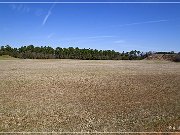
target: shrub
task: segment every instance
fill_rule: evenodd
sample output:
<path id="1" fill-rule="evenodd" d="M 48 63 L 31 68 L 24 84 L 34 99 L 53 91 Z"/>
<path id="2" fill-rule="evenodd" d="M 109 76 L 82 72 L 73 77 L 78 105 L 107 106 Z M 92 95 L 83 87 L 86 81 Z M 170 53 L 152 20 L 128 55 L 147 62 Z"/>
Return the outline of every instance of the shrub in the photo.
<path id="1" fill-rule="evenodd" d="M 176 62 L 180 62 L 180 55 L 178 53 L 174 58 L 174 60 L 172 61 Z"/>

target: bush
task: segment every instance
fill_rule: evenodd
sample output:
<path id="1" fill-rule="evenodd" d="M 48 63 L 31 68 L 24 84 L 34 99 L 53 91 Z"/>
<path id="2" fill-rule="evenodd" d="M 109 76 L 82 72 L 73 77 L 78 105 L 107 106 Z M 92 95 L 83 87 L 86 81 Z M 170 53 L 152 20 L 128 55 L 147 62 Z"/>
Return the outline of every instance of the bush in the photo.
<path id="1" fill-rule="evenodd" d="M 4 55 L 3 54 L 3 53 L 0 49 L 0 56 Z"/>
<path id="2" fill-rule="evenodd" d="M 179 54 L 175 56 L 173 61 L 176 62 L 180 62 L 180 55 Z"/>

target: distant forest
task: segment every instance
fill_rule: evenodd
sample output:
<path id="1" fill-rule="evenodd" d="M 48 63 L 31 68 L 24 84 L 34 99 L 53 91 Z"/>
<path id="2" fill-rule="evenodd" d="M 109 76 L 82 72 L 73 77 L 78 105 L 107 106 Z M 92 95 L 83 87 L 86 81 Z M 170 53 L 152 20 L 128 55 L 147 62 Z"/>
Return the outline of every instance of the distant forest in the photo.
<path id="1" fill-rule="evenodd" d="M 19 48 L 12 48 L 11 46 L 7 45 L 5 46 L 1 46 L 0 51 L 0 56 L 3 55 L 8 55 L 16 58 L 29 59 L 73 59 L 92 60 L 140 60 L 145 58 L 152 54 L 152 52 L 147 52 L 145 53 L 140 51 L 134 50 L 133 50 L 129 52 L 125 52 L 123 51 L 122 53 L 114 51 L 115 50 L 106 50 L 88 49 L 79 49 L 78 47 L 74 48 L 73 47 L 65 48 L 58 47 L 56 48 L 55 49 L 49 46 L 47 46 L 35 47 L 34 45 L 24 46 L 23 46 Z M 167 54 L 172 54 L 175 52 L 171 51 L 173 52 L 164 52 Z M 160 53 L 162 52 L 158 52 L 156 53 Z"/>

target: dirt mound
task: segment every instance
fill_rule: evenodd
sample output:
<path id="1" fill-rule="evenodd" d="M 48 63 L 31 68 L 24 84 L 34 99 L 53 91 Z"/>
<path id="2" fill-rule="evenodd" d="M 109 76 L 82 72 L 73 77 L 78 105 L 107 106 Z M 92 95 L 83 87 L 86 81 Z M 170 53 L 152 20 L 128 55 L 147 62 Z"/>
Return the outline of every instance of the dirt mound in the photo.
<path id="1" fill-rule="evenodd" d="M 150 60 L 163 60 L 170 61 L 174 61 L 174 60 L 176 56 L 176 54 L 153 54 L 149 56 L 145 59 Z"/>

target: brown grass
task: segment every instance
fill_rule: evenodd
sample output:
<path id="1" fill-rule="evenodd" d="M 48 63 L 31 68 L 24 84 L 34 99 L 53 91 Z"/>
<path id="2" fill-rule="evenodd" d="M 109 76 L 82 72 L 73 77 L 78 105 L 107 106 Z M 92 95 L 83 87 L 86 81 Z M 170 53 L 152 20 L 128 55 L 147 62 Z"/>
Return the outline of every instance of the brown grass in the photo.
<path id="1" fill-rule="evenodd" d="M 148 131 L 180 131 L 180 64 L 178 63 L 155 61 L 98 61 L 64 60 L 0 60 L 0 131 L 7 132 L 23 131 L 38 132 L 50 132 L 54 131 L 59 132 L 82 132 L 84 131 L 93 132 L 97 131 L 102 132 L 127 132 L 131 131 L 135 132 Z"/>

